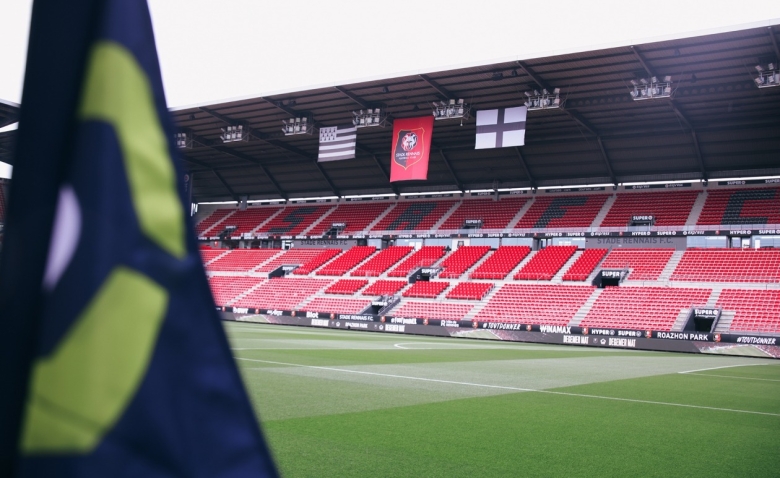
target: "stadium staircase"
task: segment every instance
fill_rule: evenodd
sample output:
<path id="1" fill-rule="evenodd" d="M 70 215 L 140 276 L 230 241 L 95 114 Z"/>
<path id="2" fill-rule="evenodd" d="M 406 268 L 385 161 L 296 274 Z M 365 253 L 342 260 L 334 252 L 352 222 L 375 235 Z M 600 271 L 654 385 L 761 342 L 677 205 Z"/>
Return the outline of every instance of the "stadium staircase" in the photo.
<path id="1" fill-rule="evenodd" d="M 370 231 L 390 213 L 393 209 L 394 203 L 388 203 L 387 206 L 382 213 L 381 213 L 366 227 L 361 231 L 361 234 L 366 234 Z"/>
<path id="2" fill-rule="evenodd" d="M 300 235 L 308 235 L 311 230 L 315 228 L 330 215 L 336 210 L 337 206 L 334 205 L 329 209 L 323 212 L 320 217 L 311 222 L 304 230 L 300 232 Z"/>
<path id="3" fill-rule="evenodd" d="M 261 286 L 261 285 L 265 283 L 265 281 L 261 281 L 236 296 L 225 305 L 229 306 L 239 301 Z"/>
<path id="4" fill-rule="evenodd" d="M 698 196 L 692 208 L 689 216 L 684 226 L 693 226 L 697 225 L 700 216 L 707 200 L 708 195 L 707 191 L 702 191 Z"/>
<path id="5" fill-rule="evenodd" d="M 204 262 L 204 267 L 206 267 L 220 259 L 226 256 L 230 251 L 231 250 L 224 250 L 222 254 L 217 255 L 211 259 L 206 262 Z"/>
<path id="6" fill-rule="evenodd" d="M 447 220 L 458 208 L 461 205 L 462 201 L 456 201 L 449 210 L 444 213 L 441 217 L 431 228 L 432 232 L 433 231 L 439 230 L 441 227 Z"/>
<path id="7" fill-rule="evenodd" d="M 571 326 L 578 326 L 584 319 L 588 314 L 598 298 L 604 290 L 600 288 L 596 288 L 591 295 L 581 307 L 577 311 L 568 325 Z"/>
<path id="8" fill-rule="evenodd" d="M 679 250 L 674 252 L 672 256 L 662 271 L 658 279 L 660 281 L 669 281 L 673 273 L 677 267 L 682 258 L 685 251 L 683 250 Z"/>
<path id="9" fill-rule="evenodd" d="M 507 225 L 507 229 L 511 229 L 516 227 L 516 225 L 531 207 L 534 201 L 532 197 L 526 201 L 516 214 L 510 221 Z"/>
<path id="10" fill-rule="evenodd" d="M 686 309 L 681 309 L 681 310 L 671 328 L 671 330 L 676 332 L 683 331 L 684 328 L 690 315 L 690 308 Z"/>
<path id="11" fill-rule="evenodd" d="M 592 227 L 598 227 L 606 217 L 615 202 L 617 197 L 615 194 L 611 194 L 607 199 L 599 212 L 594 219 L 593 224 L 592 222 Z"/>
<path id="12" fill-rule="evenodd" d="M 502 288 L 504 284 L 511 282 L 511 280 L 503 280 L 495 282 L 494 286 L 482 300 L 483 301 L 478 302 L 474 308 L 465 316 L 464 320 L 473 320 L 476 315 L 483 309 L 498 292 Z"/>
<path id="13" fill-rule="evenodd" d="M 714 331 L 716 333 L 728 333 L 731 327 L 731 324 L 735 317 L 736 313 L 733 311 L 723 310 Z"/>
<path id="14" fill-rule="evenodd" d="M 268 223 L 273 220 L 280 214 L 281 214 L 284 209 L 280 207 L 272 214 L 265 220 L 260 222 L 260 223 L 250 231 L 250 234 L 254 234 Z"/>
<path id="15" fill-rule="evenodd" d="M 550 281 L 552 283 L 559 284 L 563 284 L 563 277 L 573 264 L 580 258 L 584 251 L 585 250 L 577 250 L 563 265 L 553 277 Z"/>

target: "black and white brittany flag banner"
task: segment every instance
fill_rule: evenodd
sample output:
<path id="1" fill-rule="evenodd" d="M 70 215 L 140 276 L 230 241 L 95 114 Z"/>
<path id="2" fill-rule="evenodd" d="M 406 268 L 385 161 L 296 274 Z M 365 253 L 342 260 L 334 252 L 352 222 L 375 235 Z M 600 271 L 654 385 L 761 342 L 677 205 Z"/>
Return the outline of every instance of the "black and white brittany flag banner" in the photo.
<path id="1" fill-rule="evenodd" d="M 527 114 L 526 106 L 477 111 L 476 122 L 476 138 L 475 149 L 487 149 L 518 146 L 524 146 L 525 127 Z"/>
<path id="2" fill-rule="evenodd" d="M 356 128 L 353 124 L 330 127 L 323 127 L 319 129 L 319 148 L 318 161 L 321 162 L 343 160 L 355 158 L 356 142 Z"/>

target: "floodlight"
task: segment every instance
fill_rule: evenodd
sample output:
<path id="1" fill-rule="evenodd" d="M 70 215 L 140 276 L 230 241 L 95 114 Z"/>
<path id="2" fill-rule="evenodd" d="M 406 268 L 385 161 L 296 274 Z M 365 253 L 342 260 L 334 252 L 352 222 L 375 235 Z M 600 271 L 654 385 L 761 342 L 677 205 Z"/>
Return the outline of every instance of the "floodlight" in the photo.
<path id="1" fill-rule="evenodd" d="M 463 99 L 453 99 L 455 98 L 445 101 L 440 101 L 438 104 L 434 103 L 434 107 L 432 113 L 435 120 L 459 119 L 461 120 L 468 119 L 470 112 L 470 106 L 465 103 Z"/>

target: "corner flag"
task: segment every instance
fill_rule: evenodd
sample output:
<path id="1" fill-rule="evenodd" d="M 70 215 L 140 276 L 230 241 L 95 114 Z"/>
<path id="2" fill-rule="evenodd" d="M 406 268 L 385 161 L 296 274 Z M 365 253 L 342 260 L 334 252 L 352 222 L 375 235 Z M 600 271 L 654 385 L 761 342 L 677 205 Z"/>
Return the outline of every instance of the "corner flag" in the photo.
<path id="1" fill-rule="evenodd" d="M 0 476 L 146 476 L 258 477 L 277 475 L 217 316 L 190 223 L 166 105 L 148 9 L 145 0 L 36 0 L 33 10 L 18 142 L 0 268 Z"/>

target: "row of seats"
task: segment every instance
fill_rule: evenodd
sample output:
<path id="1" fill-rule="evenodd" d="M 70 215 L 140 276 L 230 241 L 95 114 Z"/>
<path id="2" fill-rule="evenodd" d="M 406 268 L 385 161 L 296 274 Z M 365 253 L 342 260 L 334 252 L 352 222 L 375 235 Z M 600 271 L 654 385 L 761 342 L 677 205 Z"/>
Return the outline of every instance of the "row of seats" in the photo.
<path id="1" fill-rule="evenodd" d="M 428 319 L 461 320 L 475 307 L 472 305 L 464 304 L 436 303 L 408 301 L 396 310 L 393 310 L 393 315 L 401 317 L 406 317 Z"/>
<path id="2" fill-rule="evenodd" d="M 298 268 L 293 271 L 294 274 L 299 275 L 307 275 L 342 253 L 342 249 L 323 249 L 320 253 L 312 257 Z"/>
<path id="3" fill-rule="evenodd" d="M 446 251 L 444 246 L 423 246 L 407 258 L 397 266 L 390 271 L 387 275 L 391 277 L 406 277 L 418 268 L 431 266 L 444 256 Z"/>
<path id="4" fill-rule="evenodd" d="M 524 229 L 535 228 L 544 228 L 587 227 L 591 226 L 609 196 L 605 194 L 598 195 L 564 196 L 553 197 L 555 196 L 537 197 L 532 205 L 519 221 L 516 227 Z"/>
<path id="5" fill-rule="evenodd" d="M 723 289 L 717 302 L 717 306 L 727 310 L 737 311 L 730 325 L 730 331 L 749 333 L 754 332 L 779 334 L 780 328 L 780 290 L 759 290 Z"/>
<path id="6" fill-rule="evenodd" d="M 257 268 L 262 264 L 279 254 L 280 250 L 270 249 L 235 249 L 228 252 L 228 253 L 207 265 L 206 269 L 210 271 L 243 272 L 250 272 Z"/>
<path id="7" fill-rule="evenodd" d="M 408 282 L 404 280 L 377 280 L 361 293 L 362 295 L 369 296 L 393 295 L 408 285 Z"/>
<path id="8" fill-rule="evenodd" d="M 410 246 L 391 246 L 384 249 L 374 256 L 369 260 L 353 271 L 350 275 L 355 276 L 379 276 L 397 263 L 402 258 L 409 254 L 414 249 Z"/>
<path id="9" fill-rule="evenodd" d="M 388 203 L 371 203 L 362 202 L 358 203 L 352 203 L 342 204 L 338 206 L 332 211 L 323 217 L 307 234 L 315 236 L 324 234 L 329 231 L 334 223 L 342 223 L 347 226 L 340 231 L 340 234 L 353 234 L 362 232 L 378 217 L 386 210 L 390 207 Z"/>
<path id="10" fill-rule="evenodd" d="M 235 210 L 229 209 L 218 209 L 213 211 L 206 217 L 197 224 L 195 228 L 196 235 L 200 236 L 203 235 L 207 235 L 208 231 L 218 222 L 234 211 Z M 0 203 L 2 200 L 0 198 Z"/>
<path id="11" fill-rule="evenodd" d="M 342 279 L 337 281 L 325 290 L 325 293 L 330 294 L 335 294 L 352 295 L 364 287 L 368 284 L 368 280 L 362 279 Z"/>
<path id="12" fill-rule="evenodd" d="M 465 272 L 475 264 L 486 254 L 490 251 L 490 246 L 462 246 L 448 256 L 441 264 L 444 270 L 440 273 L 440 277 L 445 278 L 458 278 Z"/>
<path id="13" fill-rule="evenodd" d="M 650 215 L 654 216 L 656 226 L 680 226 L 685 225 L 700 191 L 677 191 L 666 192 L 632 193 L 618 193 L 614 202 L 600 226 L 605 227 L 626 227 L 634 215 Z"/>
<path id="14" fill-rule="evenodd" d="M 331 313 L 342 314 L 356 314 L 362 312 L 371 304 L 371 300 L 351 299 L 338 299 L 318 297 L 314 299 L 302 309 L 306 311 Z"/>
<path id="15" fill-rule="evenodd" d="M 413 285 L 402 294 L 405 297 L 428 298 L 435 298 L 443 292 L 451 284 L 446 281 L 416 281 Z"/>
<path id="16" fill-rule="evenodd" d="M 236 301 L 232 306 L 253 308 L 291 310 L 297 309 L 300 304 L 331 283 L 331 280 L 308 278 L 288 278 L 276 278 L 268 280 L 257 287 L 242 298 Z"/>
<path id="17" fill-rule="evenodd" d="M 530 252 L 530 247 L 526 246 L 501 246 L 494 252 L 477 268 L 469 276 L 474 279 L 504 279 Z"/>
<path id="18" fill-rule="evenodd" d="M 643 280 L 650 281 L 657 280 L 675 252 L 674 249 L 638 249 L 612 249 L 609 253 L 600 267 L 604 269 L 622 269 L 626 268 L 630 269 L 629 280 Z"/>
<path id="19" fill-rule="evenodd" d="M 229 226 L 235 226 L 238 228 L 230 233 L 231 237 L 239 236 L 245 233 L 251 232 L 267 220 L 277 212 L 277 209 L 269 208 L 251 208 L 244 210 L 238 210 L 219 225 L 213 232 L 220 232 Z"/>
<path id="20" fill-rule="evenodd" d="M 374 253 L 376 249 L 374 246 L 355 246 L 350 249 L 314 273 L 319 276 L 342 276 Z"/>
<path id="21" fill-rule="evenodd" d="M 754 189 L 737 189 L 715 190 L 709 191 L 707 200 L 698 220 L 699 225 L 731 225 L 754 224 L 780 224 L 780 188 L 756 188 Z"/>
<path id="22" fill-rule="evenodd" d="M 607 253 L 607 249 L 594 249 L 585 249 L 582 254 L 574 263 L 563 276 L 561 280 L 568 281 L 584 281 L 592 274 L 596 267 L 601 261 Z"/>
<path id="23" fill-rule="evenodd" d="M 493 321 L 515 323 L 537 323 L 553 325 L 566 325 L 592 294 L 595 288 L 591 286 L 547 285 L 525 284 L 505 284 L 490 300 L 475 317 L 479 321 Z"/>
<path id="24" fill-rule="evenodd" d="M 551 280 L 555 275 L 571 257 L 577 250 L 577 246 L 548 246 L 535 254 L 529 261 L 514 277 L 516 280 Z"/>
<path id="25" fill-rule="evenodd" d="M 313 259 L 320 256 L 323 253 L 321 249 L 297 248 L 293 248 L 284 252 L 258 269 L 257 272 L 271 272 L 281 266 L 288 265 L 302 265 L 306 264 Z M 264 249 L 257 249 L 257 251 L 264 251 Z M 337 249 L 335 253 L 339 253 Z"/>
<path id="26" fill-rule="evenodd" d="M 456 201 L 450 200 L 444 201 L 419 201 L 401 202 L 397 203 L 379 223 L 373 227 L 372 231 L 402 231 L 421 230 L 425 231 L 430 230 L 441 218 L 448 211 L 456 204 Z"/>
<path id="27" fill-rule="evenodd" d="M 266 279 L 255 277 L 214 276 L 208 279 L 209 284 L 215 304 L 221 306 L 227 306 L 240 295 L 254 287 L 266 281 Z"/>
<path id="28" fill-rule="evenodd" d="M 466 220 L 481 220 L 483 229 L 504 229 L 528 200 L 528 198 L 508 197 L 497 201 L 489 199 L 475 200 L 467 200 L 462 202 L 453 213 L 449 216 L 440 229 L 445 230 L 458 230 L 464 228 Z"/>
<path id="29" fill-rule="evenodd" d="M 494 284 L 481 282 L 461 282 L 454 287 L 446 296 L 447 299 L 453 299 L 482 300 L 489 292 L 493 288 Z"/>
<path id="30" fill-rule="evenodd" d="M 699 249 L 687 249 L 672 275 L 671 279 L 681 281 L 716 282 L 747 282 L 776 283 L 780 282 L 780 250 Z"/>

